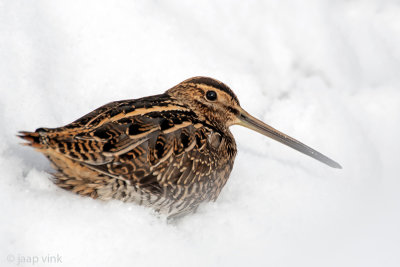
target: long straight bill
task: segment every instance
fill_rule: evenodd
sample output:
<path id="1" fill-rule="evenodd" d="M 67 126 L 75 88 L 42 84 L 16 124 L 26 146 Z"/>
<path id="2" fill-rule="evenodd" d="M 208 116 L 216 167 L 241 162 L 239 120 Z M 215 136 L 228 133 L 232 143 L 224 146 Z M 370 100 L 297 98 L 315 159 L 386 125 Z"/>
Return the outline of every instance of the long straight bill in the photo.
<path id="1" fill-rule="evenodd" d="M 287 135 L 279 131 L 257 119 L 242 109 L 238 116 L 239 122 L 238 124 L 256 131 L 275 140 L 292 148 L 321 162 L 331 167 L 342 169 L 341 165 L 324 155 L 306 145 Z"/>

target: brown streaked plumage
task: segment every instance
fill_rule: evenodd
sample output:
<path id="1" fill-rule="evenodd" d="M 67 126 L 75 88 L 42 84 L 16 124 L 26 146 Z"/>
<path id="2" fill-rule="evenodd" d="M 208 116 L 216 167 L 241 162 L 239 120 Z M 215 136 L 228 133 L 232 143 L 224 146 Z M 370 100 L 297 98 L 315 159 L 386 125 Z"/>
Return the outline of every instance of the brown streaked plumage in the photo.
<path id="1" fill-rule="evenodd" d="M 205 77 L 194 77 L 183 82 L 168 90 L 163 94 L 132 100 L 116 101 L 103 106 L 66 126 L 57 128 L 40 128 L 33 132 L 21 132 L 20 137 L 29 142 L 28 144 L 44 154 L 53 164 L 57 171 L 54 175 L 54 181 L 60 187 L 85 196 L 107 200 L 112 198 L 132 202 L 151 207 L 161 213 L 171 216 L 182 215 L 195 210 L 201 202 L 216 200 L 229 177 L 237 151 L 235 141 L 229 129 L 230 125 L 239 124 L 259 132 L 289 146 L 334 168 L 341 168 L 339 164 L 316 151 L 254 118 L 242 109 L 236 96 L 227 86 L 216 80 Z"/>

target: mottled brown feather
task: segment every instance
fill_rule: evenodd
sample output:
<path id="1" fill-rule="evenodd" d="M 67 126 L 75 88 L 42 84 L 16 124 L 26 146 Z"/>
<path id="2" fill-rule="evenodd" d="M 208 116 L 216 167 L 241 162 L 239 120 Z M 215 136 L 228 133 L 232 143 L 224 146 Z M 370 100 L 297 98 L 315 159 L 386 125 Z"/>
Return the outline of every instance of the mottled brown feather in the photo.
<path id="1" fill-rule="evenodd" d="M 149 206 L 162 213 L 172 216 L 180 215 L 193 211 L 200 203 L 216 199 L 227 180 L 231 171 L 236 153 L 236 147 L 233 137 L 227 127 L 221 127 L 212 124 L 194 112 L 192 107 L 167 93 L 165 94 L 147 97 L 135 100 L 116 101 L 103 106 L 63 127 L 55 128 L 40 128 L 33 132 L 20 132 L 22 138 L 49 158 L 57 171 L 54 175 L 55 183 L 60 187 L 85 196 L 107 200 L 112 198 L 135 202 L 141 205 Z M 181 84 L 182 90 L 187 90 L 188 84 Z"/>

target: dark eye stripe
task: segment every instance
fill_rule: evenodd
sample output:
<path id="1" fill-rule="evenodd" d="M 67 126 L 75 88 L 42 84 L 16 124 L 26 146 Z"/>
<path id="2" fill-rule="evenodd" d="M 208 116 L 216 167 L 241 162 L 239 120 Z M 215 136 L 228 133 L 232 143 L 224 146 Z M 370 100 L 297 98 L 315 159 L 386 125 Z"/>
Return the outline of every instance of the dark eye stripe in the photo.
<path id="1" fill-rule="evenodd" d="M 238 105 L 239 103 L 239 102 L 236 96 L 233 92 L 228 86 L 221 82 L 211 78 L 207 77 L 194 77 L 192 78 L 187 80 L 186 82 L 189 83 L 202 84 L 210 86 L 218 89 L 222 91 L 223 91 L 231 96 Z"/>

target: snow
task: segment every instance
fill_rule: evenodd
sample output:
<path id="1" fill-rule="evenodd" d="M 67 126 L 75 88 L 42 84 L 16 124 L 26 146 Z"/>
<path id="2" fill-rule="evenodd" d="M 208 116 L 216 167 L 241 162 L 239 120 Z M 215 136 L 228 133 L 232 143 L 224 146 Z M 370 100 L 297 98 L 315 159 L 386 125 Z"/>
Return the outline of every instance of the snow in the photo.
<path id="1" fill-rule="evenodd" d="M 0 0 L 0 11 L 0 259 L 0 266 L 33 265 L 29 260 L 37 256 L 42 266 L 347 266 L 400 266 L 400 181 L 399 176 L 400 122 L 400 4 L 396 0 L 340 1 L 317 0 L 297 1 L 99 1 L 40 1 Z M 50 164 L 39 153 L 18 144 L 17 131 L 64 125 L 107 102 L 160 93 L 187 78 L 199 75 L 214 77 L 226 83 L 233 89 L 248 112 L 338 161 L 344 168 L 340 170 L 330 168 L 259 134 L 237 126 L 232 127 L 239 151 L 231 177 L 217 202 L 203 205 L 197 212 L 171 225 L 145 208 L 116 201 L 104 202 L 83 198 L 57 188 L 49 179 Z M 46 262 L 45 256 L 61 256 L 62 262 Z"/>

